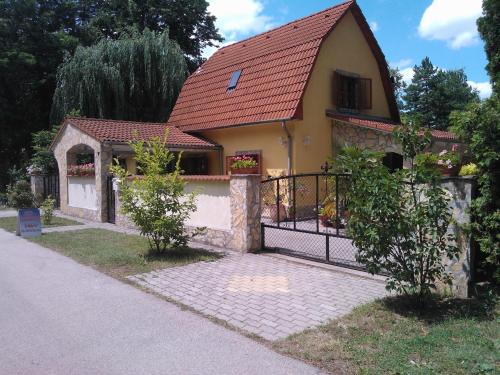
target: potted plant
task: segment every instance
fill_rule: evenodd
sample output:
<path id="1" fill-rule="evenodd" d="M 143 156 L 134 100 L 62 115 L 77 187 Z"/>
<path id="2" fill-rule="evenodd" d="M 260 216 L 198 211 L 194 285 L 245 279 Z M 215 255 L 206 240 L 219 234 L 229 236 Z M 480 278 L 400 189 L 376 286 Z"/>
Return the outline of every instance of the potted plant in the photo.
<path id="1" fill-rule="evenodd" d="M 345 222 L 349 213 L 345 210 L 339 210 L 339 215 L 337 219 L 337 216 L 335 199 L 332 199 L 328 196 L 323 203 L 323 204 L 319 211 L 319 219 L 322 225 L 326 227 L 337 228 L 341 229 L 345 228 Z"/>
<path id="2" fill-rule="evenodd" d="M 446 150 L 442 150 L 438 155 L 437 165 L 443 176 L 456 176 L 459 170 L 460 156 L 457 152 L 457 145 L 453 145 L 451 151 Z"/>
<path id="3" fill-rule="evenodd" d="M 478 175 L 479 171 L 479 170 L 476 164 L 472 163 L 468 163 L 470 164 L 463 165 L 460 170 L 459 175 L 465 177 L 470 177 Z"/>
<path id="4" fill-rule="evenodd" d="M 232 157 L 230 168 L 232 174 L 258 174 L 258 163 L 253 157 L 245 155 L 238 156 Z"/>

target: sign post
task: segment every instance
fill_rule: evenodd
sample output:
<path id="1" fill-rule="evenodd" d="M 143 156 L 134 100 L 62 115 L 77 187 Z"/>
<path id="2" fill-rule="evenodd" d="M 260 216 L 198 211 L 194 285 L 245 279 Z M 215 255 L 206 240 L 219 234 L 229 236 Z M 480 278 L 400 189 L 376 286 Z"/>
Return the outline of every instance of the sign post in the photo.
<path id="1" fill-rule="evenodd" d="M 28 209 L 19 209 L 18 212 L 17 226 L 17 230 L 16 234 L 25 237 L 35 237 L 41 235 L 41 228 L 40 213 L 39 209 L 35 208 L 30 208 Z"/>

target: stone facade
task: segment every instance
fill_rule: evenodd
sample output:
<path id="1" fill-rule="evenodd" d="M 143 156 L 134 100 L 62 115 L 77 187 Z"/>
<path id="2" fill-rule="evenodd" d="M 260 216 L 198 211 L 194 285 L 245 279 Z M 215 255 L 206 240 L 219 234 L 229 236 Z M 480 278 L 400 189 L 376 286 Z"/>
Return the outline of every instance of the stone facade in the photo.
<path id="1" fill-rule="evenodd" d="M 470 222 L 469 210 L 473 196 L 475 185 L 475 179 L 455 177 L 457 178 L 451 178 L 443 179 L 442 186 L 449 194 L 449 204 L 452 211 L 452 223 L 449 228 L 449 232 L 453 234 L 457 240 L 456 245 L 460 248 L 460 253 L 459 257 L 451 260 L 445 259 L 445 270 L 451 273 L 452 279 L 451 294 L 457 297 L 467 298 L 469 294 L 469 285 L 472 281 L 473 257 L 470 238 L 464 230 L 464 226 Z M 444 286 L 442 289 L 447 290 Z"/>
<path id="2" fill-rule="evenodd" d="M 256 251 L 261 249 L 261 227 L 260 223 L 261 207 L 261 179 L 260 175 L 232 175 L 229 181 L 230 189 L 231 221 L 231 230 L 223 230 L 210 227 L 210 217 L 206 217 L 205 231 L 197 236 L 193 239 L 197 242 L 234 250 L 241 252 L 249 252 Z M 134 224 L 121 212 L 120 207 L 119 193 L 115 194 L 116 200 L 116 224 L 121 226 L 134 228 Z M 186 226 L 187 233 L 191 233 L 197 228 Z"/>
<path id="3" fill-rule="evenodd" d="M 337 155 L 340 150 L 346 146 L 355 146 L 368 149 L 375 151 L 388 152 L 392 152 L 402 154 L 401 146 L 395 142 L 394 138 L 391 133 L 366 128 L 349 124 L 334 120 L 332 133 L 333 139 L 333 156 Z M 438 153 L 444 149 L 451 150 L 452 145 L 456 142 L 450 142 L 433 139 L 431 143 L 429 151 Z M 463 150 L 463 144 L 458 148 Z"/>
<path id="4" fill-rule="evenodd" d="M 60 193 L 60 208 L 63 213 L 74 216 L 95 221 L 104 222 L 107 220 L 107 200 L 106 181 L 109 167 L 112 161 L 112 151 L 110 146 L 103 144 L 69 124 L 56 140 L 53 150 L 58 164 L 59 171 Z M 72 207 L 68 205 L 68 192 L 67 171 L 68 165 L 74 163 L 75 153 L 72 151 L 81 146 L 86 146 L 92 149 L 94 154 L 95 172 L 95 176 L 97 199 L 97 210 L 92 210 L 76 207 Z"/>

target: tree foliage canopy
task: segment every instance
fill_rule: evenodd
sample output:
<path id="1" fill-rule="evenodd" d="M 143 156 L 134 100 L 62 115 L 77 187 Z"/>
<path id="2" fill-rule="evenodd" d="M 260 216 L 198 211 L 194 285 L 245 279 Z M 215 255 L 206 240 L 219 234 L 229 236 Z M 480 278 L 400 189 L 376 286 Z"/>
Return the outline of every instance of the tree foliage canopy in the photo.
<path id="1" fill-rule="evenodd" d="M 477 23 L 480 34 L 485 43 L 485 49 L 488 60 L 487 69 L 493 85 L 493 91 L 500 95 L 500 13 L 500 1 L 496 0 L 483 0 L 483 16 L 479 18 Z"/>
<path id="2" fill-rule="evenodd" d="M 387 289 L 408 294 L 426 295 L 434 289 L 438 280 L 449 281 L 442 262 L 444 257 L 453 258 L 459 251 L 452 236 L 447 233 L 451 218 L 451 212 L 445 192 L 439 184 L 437 177 L 439 173 L 435 164 L 432 169 L 416 162 L 417 156 L 428 146 L 430 135 L 421 136 L 419 127 L 415 125 L 407 125 L 400 128 L 396 136 L 401 140 L 404 157 L 410 161 L 410 168 L 392 172 L 381 162 L 384 154 L 366 149 L 361 150 L 353 147 L 344 149 L 337 159 L 337 167 L 352 174 L 347 192 L 349 215 L 347 230 L 358 250 L 356 257 L 357 261 L 365 265 L 370 273 L 388 272 Z"/>
<path id="3" fill-rule="evenodd" d="M 53 123 L 59 123 L 69 111 L 77 110 L 86 117 L 110 118 L 127 120 L 158 121 L 166 120 L 188 74 L 187 65 L 179 45 L 168 38 L 168 32 L 157 33 L 145 29 L 143 33 L 130 37 L 126 35 L 116 40 L 106 39 L 91 47 L 78 47 L 73 57 L 61 65 L 57 75 L 57 84 L 53 102 L 51 117 Z"/>
<path id="4" fill-rule="evenodd" d="M 466 75 L 462 69 L 444 71 L 434 66 L 428 57 L 422 60 L 421 65 L 414 66 L 414 75 L 411 82 L 406 88 L 402 98 L 404 101 L 404 110 L 413 117 L 418 117 L 424 126 L 433 129 L 446 130 L 448 126 L 448 118 L 450 113 L 454 110 L 462 110 L 470 103 L 479 101 L 478 93 L 469 86 Z"/>
<path id="5" fill-rule="evenodd" d="M 148 28 L 159 33 L 169 31 L 169 38 L 179 44 L 192 72 L 202 60 L 202 51 L 204 47 L 222 40 L 214 24 L 215 18 L 207 12 L 208 3 L 204 0 L 10 0 L 1 0 L 0 5 L 0 135 L 0 190 L 7 184 L 6 170 L 11 166 L 20 164 L 20 150 L 29 150 L 30 134 L 39 130 L 49 130 L 52 124 L 49 119 L 56 82 L 57 67 L 64 61 L 65 57 L 73 54 L 77 46 L 91 46 L 103 39 L 118 39 L 138 34 Z M 26 155 L 27 160 L 29 152 L 21 152 Z"/>

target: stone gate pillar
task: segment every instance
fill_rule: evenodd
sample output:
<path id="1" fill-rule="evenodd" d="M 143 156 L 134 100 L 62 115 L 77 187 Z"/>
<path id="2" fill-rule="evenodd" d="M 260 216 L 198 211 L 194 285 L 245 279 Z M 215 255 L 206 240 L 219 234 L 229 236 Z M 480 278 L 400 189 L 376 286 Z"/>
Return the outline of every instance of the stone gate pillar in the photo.
<path id="1" fill-rule="evenodd" d="M 260 222 L 261 214 L 261 175 L 231 175 L 230 182 L 230 194 L 232 236 L 230 248 L 243 252 L 249 252 L 256 251 L 261 249 L 261 226 Z"/>

